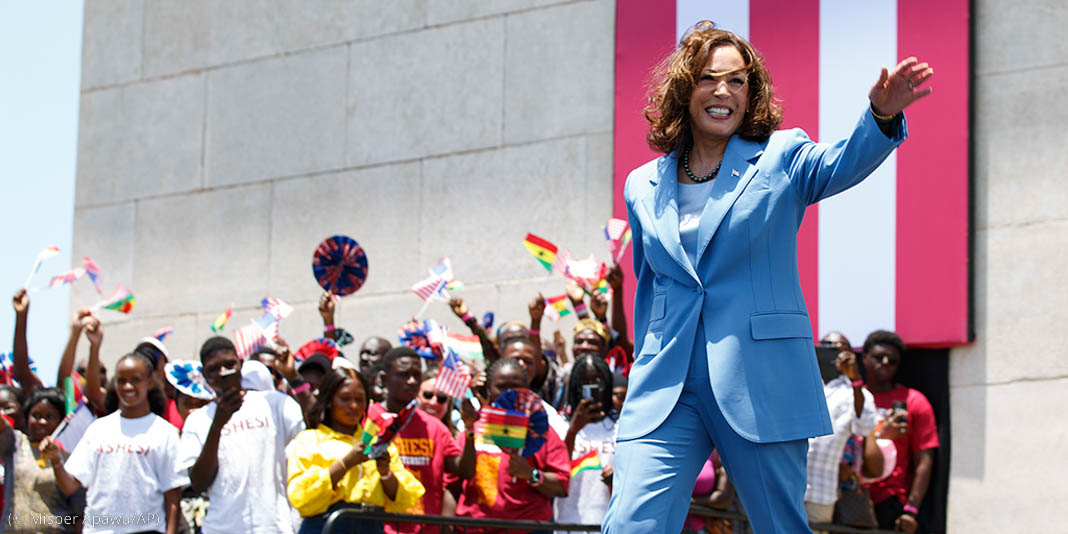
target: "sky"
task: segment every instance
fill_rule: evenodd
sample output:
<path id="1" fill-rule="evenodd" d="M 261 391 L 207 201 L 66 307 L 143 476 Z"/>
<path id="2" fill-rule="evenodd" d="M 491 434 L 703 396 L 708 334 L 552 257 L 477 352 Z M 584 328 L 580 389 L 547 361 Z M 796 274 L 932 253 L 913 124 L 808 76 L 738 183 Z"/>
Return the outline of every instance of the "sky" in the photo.
<path id="1" fill-rule="evenodd" d="M 80 0 L 37 2 L 16 0 L 0 0 L 0 153 L 0 267 L 0 286 L 4 301 L 0 307 L 0 352 L 11 352 L 14 318 L 10 296 L 24 284 L 39 251 L 52 244 L 60 247 L 60 255 L 45 261 L 31 283 L 30 288 L 46 287 L 51 277 L 74 267 L 71 256 L 79 107 L 83 4 Z M 66 287 L 31 292 L 28 338 L 30 355 L 37 365 L 39 377 L 47 384 L 54 384 L 56 370 L 69 330 L 70 290 Z M 86 278 L 76 283 L 92 283 Z"/>

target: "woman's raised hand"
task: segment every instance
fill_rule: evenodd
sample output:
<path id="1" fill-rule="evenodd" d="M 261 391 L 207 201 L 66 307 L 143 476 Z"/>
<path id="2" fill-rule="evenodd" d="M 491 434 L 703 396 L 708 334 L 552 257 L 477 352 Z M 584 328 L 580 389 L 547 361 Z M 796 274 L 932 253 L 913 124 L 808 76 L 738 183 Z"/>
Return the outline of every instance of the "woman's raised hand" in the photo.
<path id="1" fill-rule="evenodd" d="M 915 57 L 910 57 L 900 62 L 891 72 L 884 66 L 879 78 L 869 93 L 869 98 L 875 112 L 880 115 L 894 116 L 917 100 L 926 96 L 933 90 L 929 87 L 925 88 L 920 88 L 934 73 L 933 69 L 925 62 L 921 62 Z"/>

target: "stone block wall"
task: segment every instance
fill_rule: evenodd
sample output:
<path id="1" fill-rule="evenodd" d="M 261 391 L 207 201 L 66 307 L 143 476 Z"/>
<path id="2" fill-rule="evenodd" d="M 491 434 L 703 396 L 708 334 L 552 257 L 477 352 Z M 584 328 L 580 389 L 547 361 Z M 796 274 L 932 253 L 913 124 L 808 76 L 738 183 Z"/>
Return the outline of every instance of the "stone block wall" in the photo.
<path id="1" fill-rule="evenodd" d="M 953 446 L 948 514 L 948 532 L 1036 532 L 1058 530 L 1065 516 L 1061 501 L 1068 492 L 1068 463 L 1060 452 L 1068 442 L 1068 429 L 1063 408 L 1068 399 L 1068 293 L 1064 292 L 1063 274 L 1068 268 L 1068 191 L 1065 180 L 1068 111 L 1060 92 L 1068 88 L 1068 42 L 1056 36 L 1068 20 L 1068 4 L 1055 0 L 1040 0 L 1017 3 L 981 0 L 974 2 L 974 120 L 973 124 L 975 204 L 975 301 L 976 343 L 950 351 L 950 388 Z"/>
<path id="2" fill-rule="evenodd" d="M 105 311 L 105 361 L 109 364 L 162 325 L 176 330 L 166 342 L 176 358 L 195 358 L 214 318 L 232 303 L 236 310 L 226 332 L 257 316 L 259 299 L 275 295 L 297 308 L 280 331 L 294 346 L 322 333 L 316 305 L 320 291 L 311 274 L 310 258 L 317 243 L 331 234 L 348 234 L 364 245 L 370 261 L 368 284 L 340 304 L 339 321 L 359 339 L 376 334 L 395 339 L 396 329 L 423 304 L 409 289 L 442 256 L 451 256 L 473 313 L 495 310 L 498 320 L 527 319 L 526 303 L 538 293 L 563 293 L 562 279 L 548 276 L 520 244 L 531 231 L 583 255 L 591 251 L 606 257 L 600 227 L 612 214 L 612 119 L 615 4 L 611 0 L 393 1 L 280 0 L 261 2 L 97 0 L 86 2 L 74 243 L 74 256 L 91 255 L 102 268 L 107 291 L 120 281 L 131 286 L 139 302 L 129 317 Z M 432 304 L 427 315 L 467 333 L 445 304 Z M 97 300 L 87 285 L 74 288 L 72 307 Z M 546 318 L 545 329 L 560 328 L 569 334 L 573 319 L 553 325 Z"/>

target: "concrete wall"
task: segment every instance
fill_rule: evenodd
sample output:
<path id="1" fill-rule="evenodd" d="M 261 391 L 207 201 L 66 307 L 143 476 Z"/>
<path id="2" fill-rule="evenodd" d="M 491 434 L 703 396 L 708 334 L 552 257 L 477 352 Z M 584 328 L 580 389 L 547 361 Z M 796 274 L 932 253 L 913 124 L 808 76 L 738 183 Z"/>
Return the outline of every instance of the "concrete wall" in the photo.
<path id="1" fill-rule="evenodd" d="M 1068 90 L 1068 41 L 1057 36 L 1068 21 L 1068 4 L 1058 0 L 1011 3 L 994 0 L 977 0 L 975 4 L 975 120 L 972 131 L 975 149 L 976 225 L 976 344 L 951 351 L 951 400 L 953 448 L 948 516 L 950 532 L 1049 532 L 1062 530 L 1067 517 L 1062 498 L 1068 495 L 1068 464 L 1063 453 L 1068 447 L 1068 424 L 1063 413 L 1068 400 L 1068 311 L 1068 298 L 1062 278 L 1068 267 L 1068 191 L 1065 181 L 1068 111 L 1062 95 Z"/>
<path id="2" fill-rule="evenodd" d="M 531 231 L 582 254 L 592 251 L 607 257 L 599 228 L 611 216 L 614 4 L 611 0 L 555 1 L 543 0 L 475 1 L 407 0 L 220 2 L 210 1 L 93 0 L 86 3 L 74 243 L 74 256 L 91 255 L 102 268 L 108 291 L 118 281 L 131 286 L 139 302 L 129 317 L 106 311 L 106 361 L 111 362 L 157 328 L 170 324 L 176 331 L 166 342 L 177 358 L 194 358 L 215 317 L 233 302 L 236 311 L 227 332 L 258 315 L 258 301 L 269 294 L 291 303 L 297 310 L 280 328 L 294 346 L 322 333 L 316 304 L 320 291 L 311 273 L 310 260 L 316 244 L 333 233 L 350 234 L 366 248 L 370 264 L 367 285 L 342 303 L 338 320 L 360 339 L 373 334 L 393 338 L 400 324 L 417 312 L 422 302 L 408 290 L 441 256 L 450 255 L 473 312 L 496 311 L 498 319 L 527 319 L 526 303 L 539 292 L 562 293 L 562 279 L 549 277 L 520 244 Z M 427 314 L 466 332 L 444 304 L 433 304 Z M 88 285 L 77 285 L 71 300 L 75 307 L 97 300 Z M 570 332 L 573 319 L 554 325 Z"/>

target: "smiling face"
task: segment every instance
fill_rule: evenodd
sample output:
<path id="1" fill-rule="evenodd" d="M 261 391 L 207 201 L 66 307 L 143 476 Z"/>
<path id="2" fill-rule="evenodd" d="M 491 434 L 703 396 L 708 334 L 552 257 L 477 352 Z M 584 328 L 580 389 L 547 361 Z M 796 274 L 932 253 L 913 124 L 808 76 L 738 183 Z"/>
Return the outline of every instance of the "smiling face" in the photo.
<path id="1" fill-rule="evenodd" d="M 51 403 L 45 400 L 41 400 L 34 405 L 29 410 L 27 423 L 28 429 L 28 437 L 31 442 L 38 442 L 51 434 L 59 424 L 64 415 Z"/>
<path id="2" fill-rule="evenodd" d="M 723 45 L 713 49 L 706 63 L 698 76 L 698 80 L 690 99 L 689 108 L 691 127 L 695 140 L 726 140 L 738 130 L 743 121 L 748 106 L 749 90 L 747 79 L 747 65 L 738 49 L 732 45 Z"/>
<path id="3" fill-rule="evenodd" d="M 148 392 L 151 385 L 151 371 L 146 367 L 146 363 L 141 358 L 129 357 L 120 361 L 116 369 L 116 379 L 115 386 L 122 415 L 128 418 L 140 417 L 149 414 Z"/>
<path id="4" fill-rule="evenodd" d="M 605 351 L 605 343 L 603 338 L 591 329 L 585 329 L 575 334 L 573 340 L 573 354 L 576 359 L 586 354 L 599 355 L 603 355 Z"/>
<path id="5" fill-rule="evenodd" d="M 329 409 L 330 419 L 330 427 L 339 432 L 352 435 L 360 425 L 367 407 L 367 395 L 360 381 L 349 377 L 340 385 L 332 398 Z"/>
<path id="6" fill-rule="evenodd" d="M 434 387 L 436 383 L 436 378 L 432 378 L 422 382 L 419 389 L 418 400 L 420 409 L 437 419 L 442 419 L 447 410 L 448 406 L 449 396 L 442 393 L 435 392 Z"/>

